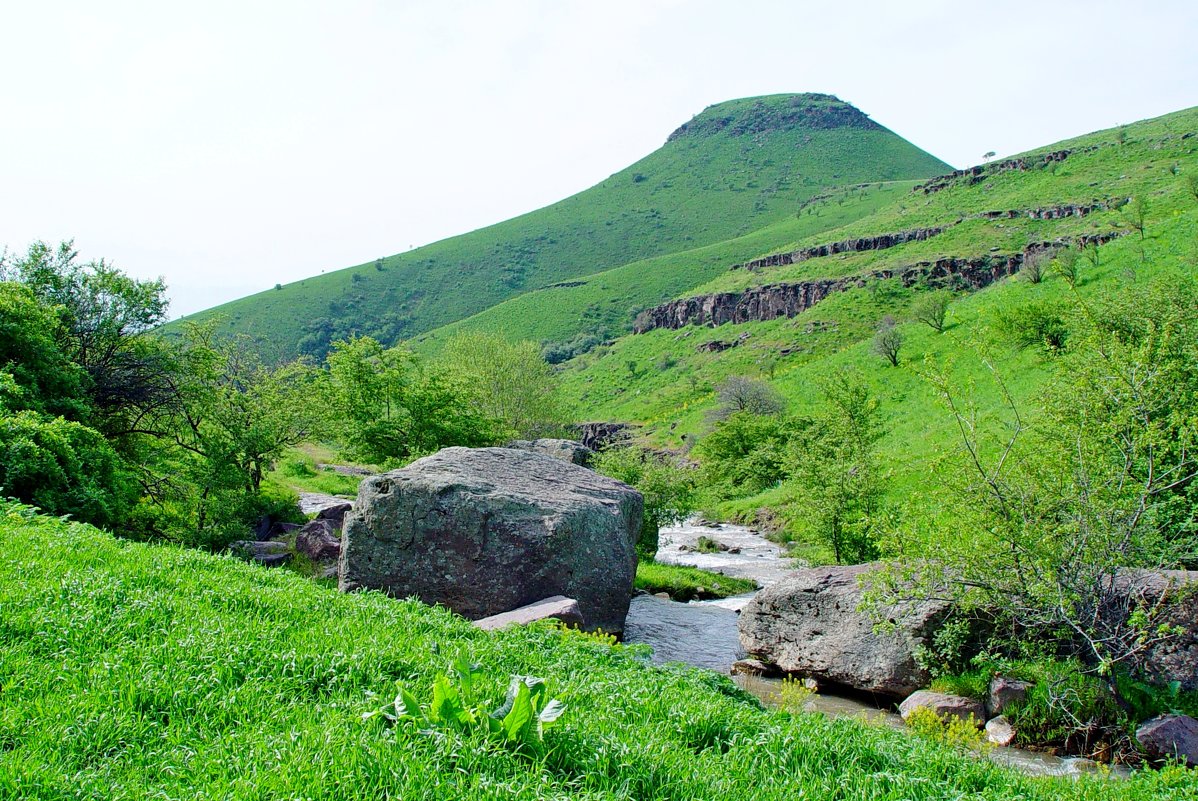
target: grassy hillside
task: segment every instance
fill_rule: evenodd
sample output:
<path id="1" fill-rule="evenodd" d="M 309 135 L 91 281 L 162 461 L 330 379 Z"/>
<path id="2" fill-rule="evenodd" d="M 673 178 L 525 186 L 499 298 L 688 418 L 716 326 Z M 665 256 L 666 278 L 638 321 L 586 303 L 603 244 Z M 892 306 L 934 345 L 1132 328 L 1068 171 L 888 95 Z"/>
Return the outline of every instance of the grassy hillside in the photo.
<path id="1" fill-rule="evenodd" d="M 96 529 L 38 516 L 25 507 L 0 505 L 0 798 L 37 799 L 500 799 L 871 799 L 1194 799 L 1194 778 L 1183 769 L 1137 775 L 1128 780 L 1027 778 L 979 759 L 902 733 L 849 720 L 765 712 L 726 679 L 707 671 L 646 665 L 639 652 L 545 626 L 486 635 L 446 611 L 370 593 L 345 596 L 293 575 L 187 550 L 119 541 Z M 397 681 L 427 703 L 433 680 L 458 655 L 479 664 L 479 695 L 499 703 L 512 673 L 544 677 L 568 710 L 542 744 L 516 751 L 481 734 L 385 725 L 361 716 L 394 697 Z"/>
<path id="2" fill-rule="evenodd" d="M 917 181 L 877 182 L 858 187 L 835 190 L 805 206 L 805 212 L 792 215 L 750 233 L 707 246 L 642 260 L 520 295 L 456 323 L 444 326 L 416 338 L 417 346 L 428 351 L 460 331 L 485 331 L 500 334 L 512 340 L 528 339 L 548 343 L 566 343 L 578 337 L 590 336 L 601 341 L 630 331 L 636 310 L 652 306 L 714 279 L 726 272 L 729 264 L 747 261 L 828 229 L 838 228 L 872 213 L 906 195 Z"/>
<path id="3" fill-rule="evenodd" d="M 946 170 L 943 163 L 875 123 L 854 108 L 829 96 L 806 94 L 751 98 L 714 105 L 673 133 L 663 147 L 596 186 L 553 205 L 489 227 L 404 253 L 286 285 L 195 315 L 191 319 L 223 314 L 225 330 L 258 336 L 271 354 L 322 353 L 331 340 L 353 333 L 371 334 L 388 343 L 464 318 L 520 294 L 656 256 L 694 249 L 740 236 L 792 216 L 804 201 L 830 188 L 865 182 L 921 178 Z"/>
<path id="4" fill-rule="evenodd" d="M 1000 313 L 1032 302 L 1063 299 L 1071 292 L 1065 280 L 1051 275 L 1038 285 L 1016 276 L 974 294 L 960 293 L 949 308 L 947 329 L 942 335 L 917 322 L 900 324 L 905 343 L 899 368 L 888 368 L 869 348 L 873 332 L 884 314 L 905 321 L 918 289 L 902 288 L 893 281 L 869 280 L 864 288 L 836 294 L 794 318 L 711 327 L 692 326 L 628 336 L 568 363 L 562 376 L 581 418 L 642 422 L 654 441 L 682 448 L 705 431 L 705 414 L 716 405 L 714 388 L 729 375 L 763 377 L 784 394 L 795 414 L 817 408 L 821 381 L 839 367 L 856 368 L 880 399 L 886 434 L 881 444 L 884 461 L 893 474 L 892 498 L 916 503 L 932 459 L 957 442 L 957 434 L 921 372 L 926 365 L 948 365 L 962 387 L 972 387 L 982 412 L 993 415 L 998 403 L 998 388 L 986 381 L 980 353 L 990 356 L 1020 399 L 1027 401 L 1041 387 L 1053 364 L 1038 348 L 1018 350 L 995 327 Z M 795 239 L 785 249 L 928 226 L 947 226 L 942 235 L 884 250 L 834 255 L 756 272 L 727 270 L 686 294 L 742 291 L 757 286 L 848 275 L 866 275 L 939 258 L 1013 253 L 1034 242 L 1117 231 L 1129 234 L 1101 247 L 1098 268 L 1081 259 L 1080 297 L 1086 298 L 1174 272 L 1194 273 L 1198 264 L 1198 199 L 1196 195 L 1198 110 L 1192 109 L 1119 129 L 1095 133 L 1039 151 L 1074 150 L 1066 159 L 1025 170 L 995 171 L 974 184 L 962 179 L 937 193 L 909 192 L 891 204 L 842 227 Z M 1125 200 L 1131 196 L 1147 200 L 1146 239 L 1133 230 L 1130 205 L 1084 216 L 1050 220 L 979 217 L 982 212 Z M 742 500 L 725 511 L 749 510 L 778 501 L 770 495 Z M 716 340 L 737 345 L 718 353 L 700 346 Z"/>

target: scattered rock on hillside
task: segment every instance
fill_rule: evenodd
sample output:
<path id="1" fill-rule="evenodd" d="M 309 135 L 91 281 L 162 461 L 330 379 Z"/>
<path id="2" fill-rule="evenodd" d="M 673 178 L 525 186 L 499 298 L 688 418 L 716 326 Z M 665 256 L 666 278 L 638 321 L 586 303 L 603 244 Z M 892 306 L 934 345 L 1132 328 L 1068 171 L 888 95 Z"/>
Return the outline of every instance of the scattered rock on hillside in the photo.
<path id="1" fill-rule="evenodd" d="M 995 676 L 990 682 L 987 706 L 989 714 L 993 716 L 1001 715 L 1014 704 L 1022 703 L 1026 700 L 1028 692 L 1033 685 L 1029 682 L 1016 680 L 1001 676 Z"/>
<path id="2" fill-rule="evenodd" d="M 263 541 L 242 540 L 233 542 L 229 546 L 230 552 L 247 560 L 256 562 L 265 566 L 280 566 L 291 560 L 292 556 L 287 543 L 272 541 Z"/>
<path id="3" fill-rule="evenodd" d="M 914 648 L 926 644 L 946 614 L 948 606 L 938 602 L 912 603 L 891 611 L 898 628 L 893 632 L 875 632 L 873 620 L 857 609 L 862 597 L 857 579 L 879 565 L 868 564 L 853 566 L 829 566 L 795 571 L 791 576 L 759 592 L 742 610 L 739 625 L 741 644 L 750 655 L 787 673 L 794 673 L 872 693 L 902 697 L 926 685 L 930 676 L 914 659 Z"/>
<path id="4" fill-rule="evenodd" d="M 517 440 L 509 443 L 504 447 L 508 448 L 542 454 L 584 467 L 588 466 L 594 455 L 594 451 L 575 441 L 562 439 L 543 438 L 534 440 Z"/>
<path id="5" fill-rule="evenodd" d="M 603 450 L 610 445 L 622 442 L 630 438 L 631 434 L 630 426 L 626 423 L 597 421 L 581 423 L 573 427 L 578 436 L 578 441 L 585 447 L 595 451 Z"/>
<path id="6" fill-rule="evenodd" d="M 510 611 L 474 621 L 477 627 L 488 631 L 497 630 L 514 625 L 525 625 L 542 620 L 555 619 L 569 626 L 576 627 L 581 626 L 583 622 L 582 613 L 576 600 L 558 595 Z"/>
<path id="7" fill-rule="evenodd" d="M 296 551 L 303 554 L 315 562 L 328 562 L 335 563 L 340 556 L 341 546 L 340 538 L 338 533 L 340 525 L 334 526 L 334 520 L 323 519 L 318 517 L 305 525 L 296 534 Z"/>
<path id="8" fill-rule="evenodd" d="M 1177 759 L 1190 767 L 1198 767 L 1198 720 L 1186 715 L 1163 715 L 1145 722 L 1136 731 L 1136 739 L 1147 755 L 1154 760 Z"/>
<path id="9" fill-rule="evenodd" d="M 636 561 L 634 546 L 640 530 L 643 507 L 642 495 L 630 487 L 578 466 L 539 454 L 503 448 L 448 448 L 399 470 L 365 479 L 343 531 L 340 586 L 344 592 L 373 587 L 399 598 L 415 596 L 428 603 L 440 603 L 471 619 L 492 616 L 557 594 L 577 599 L 587 628 L 621 632 L 631 597 Z"/>
<path id="10" fill-rule="evenodd" d="M 316 515 L 316 520 L 321 520 L 328 521 L 335 532 L 340 532 L 343 526 L 345 516 L 352 510 L 353 506 L 352 502 L 345 501 L 332 504 L 319 510 Z"/>
<path id="11" fill-rule="evenodd" d="M 912 694 L 900 704 L 899 712 L 905 722 L 915 710 L 922 708 L 929 709 L 941 718 L 951 716 L 965 722 L 973 721 L 979 727 L 983 725 L 985 720 L 985 712 L 981 702 L 970 698 L 925 690 L 921 690 Z"/>

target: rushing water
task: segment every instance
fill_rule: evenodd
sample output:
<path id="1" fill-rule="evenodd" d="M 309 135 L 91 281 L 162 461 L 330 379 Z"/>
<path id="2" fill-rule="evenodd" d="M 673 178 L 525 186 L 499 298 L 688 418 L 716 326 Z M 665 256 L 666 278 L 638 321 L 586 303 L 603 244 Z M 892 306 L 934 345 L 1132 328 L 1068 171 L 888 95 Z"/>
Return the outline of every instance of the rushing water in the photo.
<path id="1" fill-rule="evenodd" d="M 752 598 L 751 594 L 717 601 L 682 603 L 647 595 L 634 597 L 625 625 L 625 642 L 648 644 L 653 648 L 653 660 L 659 662 L 682 662 L 728 674 L 733 662 L 744 657 L 737 629 L 739 610 Z M 660 531 L 658 560 L 668 563 L 692 566 L 757 581 L 763 587 L 783 579 L 794 568 L 778 546 L 741 525 L 708 525 L 692 521 Z M 993 748 L 986 752 L 992 760 L 1034 775 L 1072 775 L 1097 770 L 1094 762 L 1084 759 L 1062 758 L 1015 748 Z M 866 700 L 818 692 L 807 701 L 806 709 L 833 717 L 865 716 L 872 720 L 899 728 L 903 723 L 892 707 L 881 707 Z M 769 706 L 779 705 L 779 680 L 738 674 L 735 681 Z M 707 537 L 729 548 L 715 553 L 700 553 L 695 550 L 699 537 Z M 1115 769 L 1111 775 L 1124 775 L 1126 771 Z"/>

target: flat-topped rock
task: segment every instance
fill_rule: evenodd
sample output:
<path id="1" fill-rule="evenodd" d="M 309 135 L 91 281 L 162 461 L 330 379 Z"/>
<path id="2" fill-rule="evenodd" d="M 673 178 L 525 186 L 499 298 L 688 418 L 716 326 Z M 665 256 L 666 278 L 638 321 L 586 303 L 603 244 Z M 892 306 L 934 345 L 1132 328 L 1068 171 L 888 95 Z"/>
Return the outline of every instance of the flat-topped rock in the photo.
<path id="1" fill-rule="evenodd" d="M 573 627 L 577 627 L 583 624 L 582 613 L 576 600 L 558 595 L 509 611 L 474 621 L 475 626 L 483 630 L 492 631 L 515 625 L 526 625 L 543 620 L 554 619 Z"/>
<path id="2" fill-rule="evenodd" d="M 874 620 L 858 609 L 863 595 L 858 579 L 879 565 L 870 564 L 851 566 L 830 566 L 800 570 L 758 593 L 742 610 L 739 622 L 740 641 L 746 653 L 783 672 L 801 675 L 867 692 L 902 697 L 926 685 L 930 677 L 915 658 L 916 648 L 927 645 L 949 609 L 946 604 L 931 602 L 906 604 L 889 612 L 896 625 L 895 631 L 874 631 Z"/>
<path id="3" fill-rule="evenodd" d="M 643 507 L 642 495 L 629 486 L 571 463 L 541 454 L 503 448 L 448 448 L 399 470 L 365 479 L 343 530 L 339 585 L 343 592 L 372 587 L 399 598 L 414 597 L 431 604 L 441 604 L 471 619 L 490 617 L 557 595 L 577 599 L 585 628 L 622 632 L 632 592 L 636 564 L 635 545 L 640 530 Z"/>

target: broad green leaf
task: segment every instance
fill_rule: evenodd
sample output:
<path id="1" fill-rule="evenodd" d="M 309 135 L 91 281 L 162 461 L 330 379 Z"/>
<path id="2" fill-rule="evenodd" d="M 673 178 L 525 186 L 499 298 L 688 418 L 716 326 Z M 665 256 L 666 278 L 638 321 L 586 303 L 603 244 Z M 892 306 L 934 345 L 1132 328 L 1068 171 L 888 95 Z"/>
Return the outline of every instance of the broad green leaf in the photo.
<path id="1" fill-rule="evenodd" d="M 512 703 L 511 709 L 503 719 L 502 724 L 506 738 L 510 741 L 516 741 L 524 738 L 533 719 L 533 713 L 529 688 L 522 680 L 517 685 L 517 691 Z"/>

